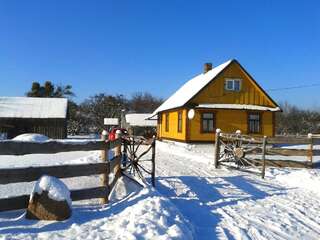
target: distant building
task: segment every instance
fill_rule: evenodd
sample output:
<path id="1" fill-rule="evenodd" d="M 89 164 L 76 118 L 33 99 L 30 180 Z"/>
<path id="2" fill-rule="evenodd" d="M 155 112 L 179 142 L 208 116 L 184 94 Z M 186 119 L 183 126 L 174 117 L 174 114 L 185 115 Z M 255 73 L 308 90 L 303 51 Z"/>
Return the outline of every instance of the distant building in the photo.
<path id="1" fill-rule="evenodd" d="M 125 115 L 125 126 L 128 130 L 132 132 L 133 135 L 141 135 L 145 136 L 150 137 L 156 133 L 157 120 L 151 120 L 147 119 L 150 115 L 150 113 L 131 113 Z"/>
<path id="2" fill-rule="evenodd" d="M 25 133 L 37 133 L 45 135 L 51 138 L 61 139 L 67 137 L 67 109 L 68 101 L 64 98 L 43 98 L 21 97 L 0 97 L 0 136 L 9 138 L 10 139 L 18 135 Z"/>
<path id="3" fill-rule="evenodd" d="M 171 96 L 148 117 L 151 118 L 157 117 L 158 121 L 157 131 L 159 139 L 166 139 L 185 142 L 212 142 L 215 138 L 215 132 L 218 128 L 225 132 L 233 133 L 238 130 L 245 134 L 264 136 L 274 136 L 275 132 L 275 113 L 282 110 L 277 104 L 258 84 L 240 64 L 237 60 L 230 60 L 212 69 L 212 64 L 208 63 L 204 65 L 204 72 L 195 77 L 187 82 Z"/>

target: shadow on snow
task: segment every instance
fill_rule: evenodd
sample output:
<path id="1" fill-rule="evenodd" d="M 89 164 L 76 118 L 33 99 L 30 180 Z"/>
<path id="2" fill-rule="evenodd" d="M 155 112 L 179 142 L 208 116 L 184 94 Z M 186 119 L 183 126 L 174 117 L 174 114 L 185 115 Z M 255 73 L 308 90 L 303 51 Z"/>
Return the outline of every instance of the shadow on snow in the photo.
<path id="1" fill-rule="evenodd" d="M 160 177 L 157 180 L 156 187 L 159 192 L 169 198 L 186 218 L 194 227 L 194 234 L 196 239 L 214 239 L 219 233 L 215 230 L 220 220 L 220 215 L 215 210 L 225 206 L 236 205 L 239 201 L 256 200 L 261 200 L 269 196 L 282 194 L 285 188 L 275 187 L 261 180 L 254 180 L 244 175 L 239 176 L 223 177 L 208 177 L 186 176 Z M 231 237 L 228 232 L 226 232 L 227 236 Z"/>

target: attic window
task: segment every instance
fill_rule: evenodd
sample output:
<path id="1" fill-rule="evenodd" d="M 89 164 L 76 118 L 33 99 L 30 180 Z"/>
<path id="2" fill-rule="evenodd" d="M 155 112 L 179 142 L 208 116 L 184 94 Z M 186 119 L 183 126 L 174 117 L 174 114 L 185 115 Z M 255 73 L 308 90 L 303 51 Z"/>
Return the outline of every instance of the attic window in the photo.
<path id="1" fill-rule="evenodd" d="M 240 91 L 241 89 L 241 79 L 226 79 L 225 82 L 225 90 L 230 91 Z"/>

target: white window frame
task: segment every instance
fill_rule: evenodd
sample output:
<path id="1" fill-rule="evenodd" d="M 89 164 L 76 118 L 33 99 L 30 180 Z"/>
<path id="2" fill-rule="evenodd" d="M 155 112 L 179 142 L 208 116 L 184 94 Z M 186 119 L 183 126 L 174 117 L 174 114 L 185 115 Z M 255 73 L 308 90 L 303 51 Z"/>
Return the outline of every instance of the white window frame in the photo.
<path id="1" fill-rule="evenodd" d="M 241 91 L 242 85 L 242 79 L 234 78 L 226 78 L 225 81 L 225 90 L 230 91 L 237 91 L 237 92 Z M 239 89 L 235 89 L 235 82 L 238 81 L 239 83 Z M 232 88 L 228 88 L 228 82 L 232 82 Z"/>

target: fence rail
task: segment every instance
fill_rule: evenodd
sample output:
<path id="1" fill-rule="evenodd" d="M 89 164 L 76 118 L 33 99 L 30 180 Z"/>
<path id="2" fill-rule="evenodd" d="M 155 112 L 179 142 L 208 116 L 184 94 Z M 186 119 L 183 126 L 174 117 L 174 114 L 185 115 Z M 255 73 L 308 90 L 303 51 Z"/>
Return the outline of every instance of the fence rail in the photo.
<path id="1" fill-rule="evenodd" d="M 108 202 L 108 198 L 111 191 L 115 185 L 118 179 L 122 174 L 120 165 L 121 163 L 121 140 L 118 135 L 118 139 L 112 141 L 98 140 L 100 141 L 77 142 L 73 142 L 51 141 L 43 143 L 37 143 L 10 141 L 0 141 L 0 155 L 14 155 L 37 154 L 50 154 L 62 152 L 79 151 L 84 151 L 101 150 L 102 158 L 103 162 L 97 163 L 67 165 L 49 166 L 31 167 L 17 168 L 0 168 L 0 184 L 7 184 L 23 182 L 30 182 L 38 180 L 43 175 L 48 175 L 60 178 L 66 178 L 86 176 L 97 175 L 102 174 L 104 177 L 101 186 L 83 189 L 71 190 L 71 197 L 72 201 L 77 201 L 98 198 L 103 199 L 103 203 Z M 18 209 L 26 208 L 29 200 L 29 195 L 20 195 L 22 196 L 17 196 L 0 199 L 0 211 L 4 211 Z M 108 158 L 108 151 L 115 148 L 116 156 L 110 160 Z M 108 177 L 111 172 L 115 175 L 110 183 Z"/>
<path id="2" fill-rule="evenodd" d="M 231 134 L 218 131 L 216 134 L 215 145 L 215 159 L 214 164 L 216 168 L 219 165 L 226 165 L 226 163 L 233 163 L 240 167 L 244 168 L 249 166 L 261 169 L 261 176 L 264 177 L 266 166 L 279 167 L 313 168 L 313 156 L 320 156 L 320 150 L 314 148 L 315 139 L 319 139 L 319 135 L 310 134 L 307 136 L 288 136 L 266 137 L 256 137 L 245 135 L 238 133 Z M 283 156 L 287 158 L 292 157 L 306 157 L 305 161 L 301 161 L 286 159 L 271 159 L 266 156 L 279 156 Z M 278 145 L 300 145 L 303 144 L 307 145 L 307 149 L 291 148 L 282 148 Z"/>

